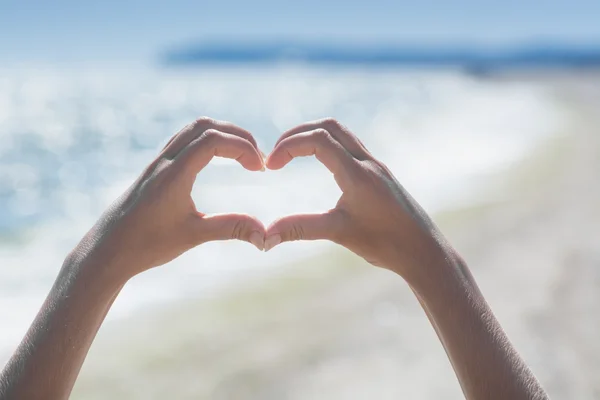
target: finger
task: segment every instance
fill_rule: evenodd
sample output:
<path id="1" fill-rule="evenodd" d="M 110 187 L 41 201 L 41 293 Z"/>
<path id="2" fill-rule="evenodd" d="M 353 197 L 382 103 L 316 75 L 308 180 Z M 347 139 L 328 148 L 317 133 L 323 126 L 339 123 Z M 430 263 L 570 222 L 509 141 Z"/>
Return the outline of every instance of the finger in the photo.
<path id="1" fill-rule="evenodd" d="M 356 158 L 360 160 L 372 159 L 373 158 L 361 141 L 349 130 L 343 125 L 333 118 L 327 118 L 319 120 L 312 121 L 302 124 L 285 132 L 279 139 L 277 144 L 283 140 L 299 133 L 310 131 L 317 129 L 325 129 L 351 154 Z"/>
<path id="2" fill-rule="evenodd" d="M 284 242 L 302 240 L 316 240 L 325 239 L 337 242 L 340 235 L 343 231 L 343 218 L 341 213 L 335 209 L 326 213 L 318 214 L 301 214 L 288 216 L 281 218 L 270 225 L 266 231 L 265 248 L 265 252 Z"/>
<path id="3" fill-rule="evenodd" d="M 183 149 L 175 159 L 174 164 L 176 168 L 181 168 L 189 172 L 195 179 L 195 175 L 207 165 L 213 157 L 217 156 L 236 160 L 245 168 L 252 171 L 257 171 L 263 169 L 263 163 L 262 158 L 255 147 L 247 140 L 237 136 L 211 129 L 204 132 L 200 137 L 196 139 Z"/>
<path id="4" fill-rule="evenodd" d="M 184 150 L 186 146 L 202 135 L 206 131 L 212 129 L 240 137 L 248 141 L 259 151 L 256 141 L 252 134 L 240 127 L 228 122 L 215 120 L 207 117 L 202 117 L 185 127 L 170 140 L 165 147 L 161 154 L 164 158 L 171 159 L 176 158 L 179 153 Z"/>
<path id="5" fill-rule="evenodd" d="M 357 166 L 357 162 L 325 129 L 318 129 L 308 132 L 299 133 L 281 141 L 274 149 L 267 159 L 266 164 L 269 169 L 275 170 L 280 169 L 296 157 L 315 155 L 317 159 L 325 165 L 334 175 L 341 188 L 349 181 Z"/>
<path id="6" fill-rule="evenodd" d="M 265 229 L 263 224 L 257 219 L 251 216 L 244 214 L 217 214 L 213 215 L 207 215 L 196 218 L 195 226 L 200 244 L 201 243 L 218 240 L 231 240 L 235 239 L 249 242 L 262 251 L 264 247 L 264 239 Z"/>
<path id="7" fill-rule="evenodd" d="M 179 133 L 180 132 L 178 132 L 170 138 L 166 144 L 164 145 L 162 150 L 161 153 L 163 153 L 166 148 L 178 137 Z"/>

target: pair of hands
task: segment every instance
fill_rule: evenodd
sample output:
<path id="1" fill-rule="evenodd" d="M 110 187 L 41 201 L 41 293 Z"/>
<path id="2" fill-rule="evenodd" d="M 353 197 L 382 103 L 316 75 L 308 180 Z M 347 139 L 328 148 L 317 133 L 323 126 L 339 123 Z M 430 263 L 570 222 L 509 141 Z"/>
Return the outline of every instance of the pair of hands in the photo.
<path id="1" fill-rule="evenodd" d="M 354 135 L 336 121 L 330 119 L 303 124 L 284 133 L 265 161 L 251 134 L 233 124 L 201 118 L 177 133 L 136 181 L 105 213 L 65 261 L 57 280 L 28 333 L 0 376 L 0 398 L 39 399 L 68 397 L 92 341 L 112 303 L 127 280 L 140 272 L 167 262 L 199 244 L 214 240 L 241 239 L 267 250 L 285 241 L 327 239 L 344 246 L 372 263 L 399 273 L 411 286 L 446 350 L 466 397 L 470 399 L 547 399 L 544 391 L 511 344 L 483 297 L 466 265 L 445 241 L 429 218 L 381 162 L 377 161 Z M 333 174 L 343 193 L 335 208 L 322 214 L 296 215 L 281 218 L 267 228 L 251 216 L 238 214 L 206 215 L 197 211 L 190 194 L 197 175 L 215 155 L 235 159 L 249 170 L 280 169 L 295 157 L 315 155 Z"/>
<path id="2" fill-rule="evenodd" d="M 357 137 L 333 118 L 302 124 L 284 133 L 265 161 L 252 135 L 248 131 L 229 123 L 202 117 L 177 133 L 134 183 L 103 215 L 70 256 L 77 258 L 93 255 L 112 266 L 114 274 L 125 280 L 148 269 L 168 262 L 190 249 L 208 241 L 236 239 L 250 242 L 261 250 L 268 250 L 285 241 L 326 239 L 342 245 L 375 265 L 395 271 L 407 280 L 417 274 L 428 261 L 443 255 L 444 242 L 431 220 L 397 181 L 385 165 L 373 157 Z M 235 159 L 247 170 L 281 169 L 294 158 L 315 155 L 332 173 L 343 194 L 333 209 L 321 214 L 304 214 L 288 216 L 277 220 L 267 228 L 256 218 L 243 214 L 206 215 L 196 209 L 190 194 L 197 175 L 215 156 Z"/>

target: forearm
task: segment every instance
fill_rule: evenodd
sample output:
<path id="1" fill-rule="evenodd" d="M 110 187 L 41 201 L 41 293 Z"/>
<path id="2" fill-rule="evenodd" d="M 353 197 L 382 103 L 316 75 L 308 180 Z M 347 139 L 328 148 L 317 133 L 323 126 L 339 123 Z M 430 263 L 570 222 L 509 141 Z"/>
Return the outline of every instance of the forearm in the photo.
<path id="1" fill-rule="evenodd" d="M 418 298 L 443 345 L 460 382 L 463 392 L 468 399 L 547 399 L 546 395 L 536 379 L 512 345 L 485 300 L 468 268 L 462 260 L 449 251 L 445 260 L 427 267 L 433 269 L 409 283 Z"/>
<path id="2" fill-rule="evenodd" d="M 116 277 L 107 275 L 108 268 L 99 261 L 88 258 L 77 260 L 70 258 L 64 264 L 45 302 L 20 345 L 0 376 L 0 399 L 67 399 L 91 344 L 111 305 L 122 287 L 122 283 Z"/>
<path id="3" fill-rule="evenodd" d="M 250 242 L 263 250 L 265 227 L 256 218 L 242 214 L 205 215 L 197 210 L 190 194 L 198 173 L 216 156 L 234 159 L 247 169 L 253 171 L 264 170 L 264 162 L 255 140 L 250 133 L 233 124 L 204 117 L 200 118 L 177 133 L 130 187 L 110 206 L 65 262 L 46 300 L 28 332 L 0 376 L 0 400 L 15 399 L 64 399 L 68 397 L 90 346 L 112 303 L 128 279 L 147 270 L 167 263 L 194 247 L 206 242 L 217 240 L 239 239 Z"/>

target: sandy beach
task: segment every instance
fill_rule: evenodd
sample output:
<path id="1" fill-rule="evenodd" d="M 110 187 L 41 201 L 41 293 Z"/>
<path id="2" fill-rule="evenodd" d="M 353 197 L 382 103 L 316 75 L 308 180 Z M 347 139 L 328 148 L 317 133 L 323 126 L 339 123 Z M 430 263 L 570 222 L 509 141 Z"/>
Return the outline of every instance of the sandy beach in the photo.
<path id="1" fill-rule="evenodd" d="M 327 253 L 303 263 L 283 265 L 278 275 L 235 283 L 230 290 L 203 299 L 182 301 L 104 325 L 90 352 L 73 393 L 72 399 L 316 399 L 463 399 L 453 371 L 434 332 L 409 288 L 398 275 L 371 266 L 343 249 L 333 247 Z M 553 399 L 600 399 L 600 344 L 597 339 L 600 328 L 600 185 L 600 78 L 592 76 L 582 78 L 526 77 L 501 79 L 539 79 L 546 83 L 565 113 L 565 123 L 528 158 L 504 173 L 489 177 L 489 184 L 478 203 L 434 216 L 442 230 L 467 261 L 489 303 L 512 340 Z"/>

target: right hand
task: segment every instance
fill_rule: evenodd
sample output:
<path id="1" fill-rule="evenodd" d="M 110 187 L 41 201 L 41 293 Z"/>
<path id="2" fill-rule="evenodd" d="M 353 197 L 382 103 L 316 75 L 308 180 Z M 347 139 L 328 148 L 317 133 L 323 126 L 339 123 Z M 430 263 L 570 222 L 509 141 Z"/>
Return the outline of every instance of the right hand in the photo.
<path id="1" fill-rule="evenodd" d="M 303 124 L 284 133 L 267 159 L 266 167 L 273 170 L 281 169 L 295 157 L 314 155 L 330 170 L 343 193 L 335 208 L 321 214 L 305 214 L 288 216 L 277 220 L 267 230 L 265 244 L 266 251 L 285 241 L 326 239 L 342 245 L 373 264 L 395 271 L 406 279 L 414 276 L 422 267 L 446 258 L 450 248 L 426 213 L 398 182 L 386 166 L 372 156 L 356 136 L 334 119 L 326 119 Z"/>

